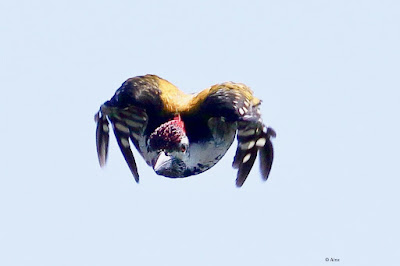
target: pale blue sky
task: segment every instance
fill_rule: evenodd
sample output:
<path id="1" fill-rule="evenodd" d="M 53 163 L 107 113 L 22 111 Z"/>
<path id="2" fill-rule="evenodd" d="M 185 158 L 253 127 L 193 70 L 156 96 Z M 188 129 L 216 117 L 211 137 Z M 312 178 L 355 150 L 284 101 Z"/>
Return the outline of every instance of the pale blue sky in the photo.
<path id="1" fill-rule="evenodd" d="M 1 137 L 2 141 L 0 191 L 0 265 L 75 265 L 305 265 L 397 265 L 400 248 L 399 183 L 400 45 L 400 5 L 398 1 L 305 0 L 299 1 L 17 1 L 0 2 L 0 55 Z M 187 92 L 195 92 L 213 84 L 230 80 L 248 84 L 262 101 L 263 120 L 277 131 L 275 161 L 269 180 L 263 184 L 256 166 L 242 188 L 238 190 L 234 184 L 236 172 L 231 166 L 235 145 L 215 167 L 200 175 L 180 180 L 172 180 L 156 175 L 136 153 L 141 182 L 135 183 L 112 135 L 108 165 L 104 170 L 98 166 L 95 148 L 95 127 L 93 116 L 103 102 L 109 99 L 126 78 L 147 73 L 159 74 Z M 340 262 L 325 262 L 325 258 L 338 258 Z"/>

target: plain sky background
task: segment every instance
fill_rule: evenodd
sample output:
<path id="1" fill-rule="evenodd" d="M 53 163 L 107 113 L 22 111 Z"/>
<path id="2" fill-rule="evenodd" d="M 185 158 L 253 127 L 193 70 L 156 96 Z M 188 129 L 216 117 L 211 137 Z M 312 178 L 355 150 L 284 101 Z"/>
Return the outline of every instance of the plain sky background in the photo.
<path id="1" fill-rule="evenodd" d="M 399 194 L 400 34 L 400 1 L 309 0 L 301 1 L 26 1 L 16 0 L 0 2 L 0 94 L 1 98 L 0 211 L 0 265 L 52 266 L 57 265 L 285 265 L 400 265 Z M 105 170 L 99 167 L 96 154 L 94 114 L 102 103 L 110 98 L 126 78 L 147 73 L 156 74 L 170 81 L 186 92 L 196 92 L 213 84 L 226 81 L 242 82 L 250 86 L 262 101 L 263 120 L 277 131 L 277 137 L 274 141 L 276 156 L 270 178 L 266 183 L 261 181 L 257 162 L 243 187 L 239 190 L 234 185 L 236 171 L 231 168 L 236 143 L 216 166 L 203 174 L 180 180 L 172 180 L 156 175 L 135 152 L 141 180 L 140 184 L 135 183 L 111 134 L 109 160 Z M 340 262 L 325 262 L 325 258 L 336 258 Z"/>

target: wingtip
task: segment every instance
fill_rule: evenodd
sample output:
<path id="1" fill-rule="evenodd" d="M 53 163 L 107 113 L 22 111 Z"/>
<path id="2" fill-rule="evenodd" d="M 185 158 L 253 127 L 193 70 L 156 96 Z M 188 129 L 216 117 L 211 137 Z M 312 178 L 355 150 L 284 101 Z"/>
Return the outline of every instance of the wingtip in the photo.
<path id="1" fill-rule="evenodd" d="M 263 168 L 261 168 L 261 175 L 262 179 L 264 182 L 268 180 L 270 172 L 270 169 L 266 170 L 263 170 Z"/>
<path id="2" fill-rule="evenodd" d="M 102 157 L 99 155 L 98 158 L 99 164 L 101 168 L 104 168 L 106 164 L 106 159 Z"/>
<path id="3" fill-rule="evenodd" d="M 237 188 L 241 188 L 243 185 L 245 180 L 239 180 L 239 178 L 237 178 L 235 183 Z"/>
<path id="4" fill-rule="evenodd" d="M 95 122 L 97 123 L 96 130 L 96 145 L 99 163 L 100 167 L 104 167 L 106 163 L 107 159 L 108 151 L 109 133 L 109 129 L 108 122 L 106 117 L 102 116 L 101 111 L 100 111 L 95 114 Z"/>
<path id="5" fill-rule="evenodd" d="M 276 135 L 275 131 L 273 129 L 269 128 L 268 127 L 267 133 L 266 133 L 268 137 L 266 138 L 267 140 L 263 146 L 259 147 L 259 151 L 260 169 L 262 179 L 265 181 L 269 178 L 270 172 L 272 167 L 274 156 L 274 152 L 273 145 L 270 139 L 270 137 L 275 137 Z M 270 130 L 270 135 L 269 133 Z"/>
<path id="6" fill-rule="evenodd" d="M 133 173 L 134 178 L 136 183 L 139 184 L 139 175 L 137 171 L 135 172 L 137 173 Z"/>
<path id="7" fill-rule="evenodd" d="M 113 120 L 111 120 L 114 126 L 114 134 L 116 138 L 118 145 L 123 156 L 134 178 L 137 183 L 139 182 L 139 176 L 136 163 L 131 149 L 130 147 L 129 138 L 129 133 L 122 130 L 120 129 L 125 128 L 125 125 L 119 124 L 119 127 L 117 122 Z"/>

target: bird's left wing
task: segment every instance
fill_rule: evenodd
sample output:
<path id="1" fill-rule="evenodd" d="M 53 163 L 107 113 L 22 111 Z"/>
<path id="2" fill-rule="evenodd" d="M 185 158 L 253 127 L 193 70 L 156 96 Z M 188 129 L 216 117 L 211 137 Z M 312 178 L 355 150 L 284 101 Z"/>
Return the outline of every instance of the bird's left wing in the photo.
<path id="1" fill-rule="evenodd" d="M 96 143 L 99 162 L 101 166 L 105 165 L 107 158 L 109 138 L 109 122 L 111 122 L 116 139 L 122 153 L 136 181 L 139 182 L 139 175 L 134 157 L 130 147 L 129 138 L 134 144 L 139 151 L 139 146 L 138 141 L 142 136 L 147 126 L 151 114 L 155 114 L 161 111 L 162 105 L 160 97 L 161 92 L 158 87 L 158 77 L 150 75 L 131 78 L 124 82 L 111 99 L 103 104 L 98 112 L 95 116 L 95 120 L 97 124 L 96 131 Z"/>
<path id="2" fill-rule="evenodd" d="M 238 145 L 232 166 L 238 170 L 236 184 L 239 188 L 243 185 L 251 169 L 258 153 L 260 157 L 260 168 L 263 179 L 267 181 L 272 164 L 274 155 L 271 139 L 276 136 L 275 131 L 263 124 L 259 108 L 261 101 L 253 96 L 252 92 L 245 84 L 229 82 L 215 85 L 199 94 L 198 98 L 203 99 L 200 105 L 200 112 L 208 115 L 212 117 L 225 117 L 226 121 L 237 122 L 237 135 Z"/>

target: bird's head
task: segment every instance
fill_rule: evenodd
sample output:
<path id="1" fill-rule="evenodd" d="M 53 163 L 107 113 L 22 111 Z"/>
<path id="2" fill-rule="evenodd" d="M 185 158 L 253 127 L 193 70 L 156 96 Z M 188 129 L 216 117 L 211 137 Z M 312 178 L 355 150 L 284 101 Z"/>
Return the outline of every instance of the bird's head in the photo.
<path id="1" fill-rule="evenodd" d="M 174 119 L 164 123 L 154 130 L 154 132 L 149 136 L 149 150 L 155 152 L 155 157 L 152 161 L 152 165 L 154 170 L 157 174 L 172 178 L 183 177 L 186 169 L 186 165 L 185 162 L 188 158 L 189 141 L 186 133 L 184 124 L 179 115 L 174 118 Z"/>

